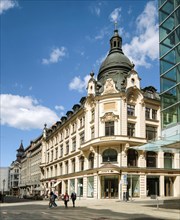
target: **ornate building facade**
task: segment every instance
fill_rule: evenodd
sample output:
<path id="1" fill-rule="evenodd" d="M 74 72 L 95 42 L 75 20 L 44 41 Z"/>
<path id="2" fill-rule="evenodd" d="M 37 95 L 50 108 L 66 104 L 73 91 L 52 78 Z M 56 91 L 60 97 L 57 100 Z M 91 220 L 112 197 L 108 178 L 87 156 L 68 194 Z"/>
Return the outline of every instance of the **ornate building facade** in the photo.
<path id="1" fill-rule="evenodd" d="M 42 142 L 41 179 L 42 187 L 47 194 L 52 190 L 59 194 L 70 193 L 73 191 L 77 192 L 77 196 L 85 198 L 116 198 L 123 199 L 124 195 L 135 197 L 145 198 L 152 195 L 165 196 L 180 196 L 180 191 L 178 185 L 180 180 L 179 171 L 179 153 L 169 154 L 167 155 L 160 151 L 153 151 L 135 150 L 140 146 L 158 138 L 161 132 L 160 127 L 160 98 L 155 88 L 151 86 L 141 89 L 139 76 L 130 60 L 125 56 L 122 50 L 122 39 L 119 35 L 116 29 L 110 41 L 110 50 L 108 55 L 102 64 L 96 79 L 93 72 L 87 86 L 87 96 L 82 98 L 79 104 L 75 104 L 70 111 L 50 128 L 44 128 Z"/>
<path id="2" fill-rule="evenodd" d="M 14 196 L 19 196 L 20 194 L 19 188 L 21 172 L 21 159 L 24 153 L 24 148 L 22 142 L 21 143 L 18 149 L 17 148 L 16 160 L 11 163 L 9 170 L 9 182 L 10 190 L 10 194 Z"/>
<path id="3" fill-rule="evenodd" d="M 40 166 L 41 160 L 42 140 L 42 135 L 39 136 L 39 137 L 30 142 L 30 145 L 25 149 L 23 154 L 21 158 L 21 172 L 19 184 L 19 193 L 21 197 L 26 197 L 38 195 L 43 194 L 43 188 L 40 187 L 41 183 L 40 184 L 41 173 Z"/>

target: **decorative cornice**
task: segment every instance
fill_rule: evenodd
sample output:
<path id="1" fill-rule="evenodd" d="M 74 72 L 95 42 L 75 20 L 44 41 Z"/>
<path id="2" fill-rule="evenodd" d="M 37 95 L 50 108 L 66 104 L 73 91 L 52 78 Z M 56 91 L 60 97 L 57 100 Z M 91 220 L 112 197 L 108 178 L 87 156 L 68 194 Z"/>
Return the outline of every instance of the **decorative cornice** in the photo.
<path id="1" fill-rule="evenodd" d="M 113 121 L 117 121 L 119 119 L 119 115 L 116 115 L 112 112 L 108 112 L 103 115 L 105 116 L 100 117 L 101 121 L 102 122 Z"/>

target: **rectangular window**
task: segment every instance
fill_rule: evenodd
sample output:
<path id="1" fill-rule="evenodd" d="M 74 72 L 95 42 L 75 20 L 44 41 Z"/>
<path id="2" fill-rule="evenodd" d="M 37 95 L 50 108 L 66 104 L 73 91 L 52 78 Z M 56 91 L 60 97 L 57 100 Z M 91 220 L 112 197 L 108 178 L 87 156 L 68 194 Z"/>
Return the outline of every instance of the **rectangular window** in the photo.
<path id="1" fill-rule="evenodd" d="M 66 154 L 70 153 L 69 152 L 69 142 L 70 141 L 66 142 Z"/>
<path id="2" fill-rule="evenodd" d="M 51 161 L 53 161 L 53 149 L 51 152 Z"/>
<path id="3" fill-rule="evenodd" d="M 75 121 L 72 125 L 72 133 L 76 132 L 76 124 Z"/>
<path id="4" fill-rule="evenodd" d="M 114 121 L 107 121 L 109 122 L 105 122 L 105 136 L 110 136 L 114 135 Z"/>
<path id="5" fill-rule="evenodd" d="M 135 136 L 135 124 L 132 123 L 128 123 L 128 130 L 127 128 L 128 132 L 128 136 L 132 137 Z"/>
<path id="6" fill-rule="evenodd" d="M 87 191 L 87 197 L 92 197 L 90 198 L 94 197 L 94 176 L 91 176 L 87 178 L 87 184 L 88 182 L 87 186 L 88 184 Z"/>
<path id="7" fill-rule="evenodd" d="M 157 120 L 157 110 L 153 109 L 152 110 L 152 119 Z"/>
<path id="8" fill-rule="evenodd" d="M 60 148 L 60 157 L 64 156 L 63 155 L 63 145 L 61 145 Z"/>
<path id="9" fill-rule="evenodd" d="M 57 165 L 55 165 L 55 176 L 57 176 Z"/>
<path id="10" fill-rule="evenodd" d="M 84 126 L 85 122 L 85 118 L 84 115 L 81 119 L 80 117 L 80 128 Z"/>
<path id="11" fill-rule="evenodd" d="M 95 138 L 94 137 L 94 127 L 95 126 L 91 127 L 91 139 Z"/>
<path id="12" fill-rule="evenodd" d="M 75 171 L 75 159 L 73 159 L 72 162 L 72 173 L 76 172 Z"/>
<path id="13" fill-rule="evenodd" d="M 72 151 L 75 151 L 76 149 L 76 138 L 73 138 L 72 141 Z"/>
<path id="14" fill-rule="evenodd" d="M 72 193 L 76 191 L 75 186 L 75 179 L 70 179 L 70 196 L 71 194 Z"/>
<path id="15" fill-rule="evenodd" d="M 67 175 L 68 173 L 68 161 L 66 161 L 65 164 L 65 171 Z"/>
<path id="16" fill-rule="evenodd" d="M 69 128 L 66 128 L 66 139 L 69 135 Z"/>
<path id="17" fill-rule="evenodd" d="M 150 119 L 150 108 L 147 108 L 146 106 L 145 115 L 146 119 Z"/>
<path id="18" fill-rule="evenodd" d="M 84 142 L 84 133 L 83 131 L 80 135 L 80 144 L 83 144 Z"/>
<path id="19" fill-rule="evenodd" d="M 49 176 L 49 168 L 47 168 L 47 179 Z"/>
<path id="20" fill-rule="evenodd" d="M 135 116 L 135 106 L 133 105 L 128 104 L 127 107 L 127 112 L 128 116 Z"/>
<path id="21" fill-rule="evenodd" d="M 146 139 L 149 140 L 155 140 L 157 137 L 157 127 L 149 126 L 147 124 L 146 129 Z"/>
<path id="22" fill-rule="evenodd" d="M 63 175 L 63 167 L 61 162 L 60 165 L 60 175 Z"/>
<path id="23" fill-rule="evenodd" d="M 47 163 L 49 163 L 49 151 L 47 154 Z"/>
<path id="24" fill-rule="evenodd" d="M 50 170 L 50 177 L 54 176 L 53 175 L 53 167 L 51 165 Z"/>
<path id="25" fill-rule="evenodd" d="M 59 158 L 58 157 L 58 148 L 56 148 L 55 151 L 55 159 Z"/>
<path id="26" fill-rule="evenodd" d="M 63 138 L 63 131 L 60 135 L 60 139 L 62 142 Z"/>

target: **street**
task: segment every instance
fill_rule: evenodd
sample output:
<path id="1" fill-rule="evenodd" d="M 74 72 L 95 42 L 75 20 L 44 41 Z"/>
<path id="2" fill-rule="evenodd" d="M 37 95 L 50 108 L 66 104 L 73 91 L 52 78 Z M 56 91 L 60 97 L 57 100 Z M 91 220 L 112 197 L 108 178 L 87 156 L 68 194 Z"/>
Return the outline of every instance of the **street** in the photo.
<path id="1" fill-rule="evenodd" d="M 86 200 L 80 199 L 82 200 L 76 200 L 76 207 L 73 209 L 71 200 L 68 205 L 69 207 L 65 209 L 63 201 L 57 201 L 58 207 L 52 208 L 48 208 L 48 201 L 34 201 L 11 203 L 5 203 L 1 204 L 1 219 L 4 220 L 27 220 L 25 219 L 38 220 L 59 219 L 64 220 L 68 219 L 80 220 L 89 219 L 93 220 L 130 219 L 167 219 L 171 220 L 176 219 L 180 219 L 179 200 L 175 201 L 172 203 L 167 204 L 168 210 L 165 204 L 159 204 L 159 210 L 156 206 L 152 200 L 143 202 L 142 200 L 129 202 L 124 202 L 116 200 Z"/>

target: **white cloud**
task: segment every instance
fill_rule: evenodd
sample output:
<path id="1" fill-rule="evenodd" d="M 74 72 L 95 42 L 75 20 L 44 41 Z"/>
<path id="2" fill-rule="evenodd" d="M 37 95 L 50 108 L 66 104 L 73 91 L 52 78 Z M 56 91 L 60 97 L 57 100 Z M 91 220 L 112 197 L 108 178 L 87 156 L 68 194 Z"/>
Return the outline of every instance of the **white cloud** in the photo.
<path id="1" fill-rule="evenodd" d="M 95 40 L 100 40 L 104 38 L 104 36 L 108 35 L 109 33 L 109 27 L 105 27 L 101 29 L 98 33 L 99 34 L 95 36 Z"/>
<path id="2" fill-rule="evenodd" d="M 95 5 L 94 3 L 91 7 L 90 5 L 90 10 L 92 14 L 94 14 L 99 17 L 101 13 L 101 8 L 103 7 L 104 3 L 102 2 L 97 2 L 99 3 L 95 2 Z"/>
<path id="3" fill-rule="evenodd" d="M 133 38 L 129 44 L 128 43 L 123 46 L 123 50 L 126 56 L 128 56 L 133 62 L 136 66 L 144 66 L 148 69 L 151 65 L 148 61 L 149 59 L 153 61 L 154 60 L 158 59 L 159 53 L 159 44 L 158 46 L 159 39 L 158 24 L 157 17 L 158 19 L 158 14 L 156 6 L 154 1 L 150 2 L 148 2 L 143 12 L 137 17 L 136 21 L 137 35 L 133 37 Z"/>
<path id="4" fill-rule="evenodd" d="M 26 97 L 16 95 L 8 94 L 2 94 L 0 95 L 1 103 L 1 123 L 2 125 L 6 125 L 23 130 L 36 129 L 43 129 L 44 125 L 44 123 L 46 123 L 50 126 L 60 119 L 59 118 L 51 109 L 41 105 L 40 106 L 37 100 L 32 98 L 33 97 L 25 96 Z"/>
<path id="5" fill-rule="evenodd" d="M 63 111 L 65 109 L 64 106 L 60 105 L 58 106 L 57 104 L 55 107 L 56 110 L 60 110 Z"/>
<path id="6" fill-rule="evenodd" d="M 49 59 L 43 58 L 42 60 L 42 64 L 45 64 L 56 63 L 62 60 L 62 58 L 66 56 L 66 49 L 65 47 L 57 48 L 59 47 L 55 48 L 54 48 L 50 54 L 50 55 Z"/>
<path id="7" fill-rule="evenodd" d="M 95 7 L 95 12 L 97 16 L 100 16 L 100 13 L 101 11 L 99 7 Z"/>
<path id="8" fill-rule="evenodd" d="M 74 77 L 72 81 L 70 82 L 69 87 L 70 90 L 77 90 L 78 92 L 82 92 L 87 88 L 87 84 L 90 78 L 90 75 L 86 75 L 83 79 L 79 78 L 81 77 L 79 76 Z"/>
<path id="9" fill-rule="evenodd" d="M 116 22 L 120 20 L 121 15 L 120 14 L 121 10 L 120 6 L 119 8 L 114 9 L 114 11 L 112 11 L 112 12 L 109 16 L 111 22 Z"/>
<path id="10" fill-rule="evenodd" d="M 13 0 L 0 0 L 0 14 L 1 14 L 6 11 L 10 9 L 18 6 L 18 5 L 17 1 Z"/>

